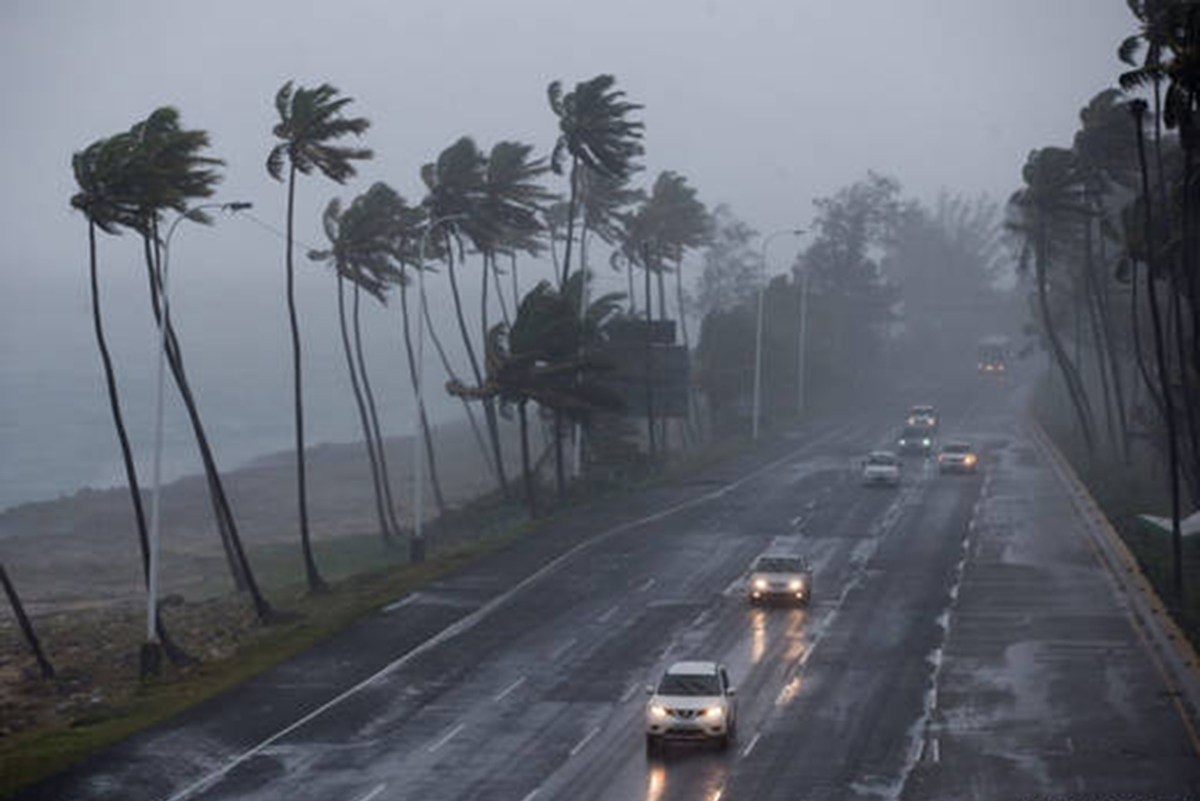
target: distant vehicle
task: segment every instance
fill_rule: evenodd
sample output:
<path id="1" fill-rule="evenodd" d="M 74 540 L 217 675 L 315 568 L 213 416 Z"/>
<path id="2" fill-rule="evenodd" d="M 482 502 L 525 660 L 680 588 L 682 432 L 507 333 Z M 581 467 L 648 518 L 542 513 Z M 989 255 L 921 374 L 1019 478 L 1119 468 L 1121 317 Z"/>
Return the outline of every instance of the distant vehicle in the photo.
<path id="1" fill-rule="evenodd" d="M 736 690 L 731 686 L 725 667 L 715 662 L 705 661 L 688 661 L 674 663 L 664 674 L 656 687 L 647 687 L 648 696 L 645 714 L 646 747 L 648 755 L 655 753 L 664 739 L 715 741 L 723 750 L 736 734 Z"/>
<path id="2" fill-rule="evenodd" d="M 751 568 L 748 580 L 747 590 L 750 603 L 754 605 L 772 600 L 787 601 L 807 606 L 810 602 L 813 582 L 811 567 L 803 557 L 783 554 L 764 554 L 756 559 Z"/>
<path id="3" fill-rule="evenodd" d="M 931 454 L 934 444 L 934 430 L 932 426 L 926 425 L 905 425 L 897 442 L 898 448 L 901 453 L 918 453 L 926 455 Z"/>
<path id="4" fill-rule="evenodd" d="M 969 444 L 961 441 L 952 441 L 945 444 L 938 456 L 938 462 L 939 472 L 944 473 L 953 472 L 974 473 L 978 463 L 978 456 L 974 452 Z"/>
<path id="5" fill-rule="evenodd" d="M 981 376 L 1000 377 L 1007 372 L 1008 344 L 1007 337 L 994 336 L 982 339 L 979 344 L 978 351 L 978 371 Z"/>
<path id="6" fill-rule="evenodd" d="M 901 463 L 897 456 L 892 451 L 875 451 L 870 453 L 863 462 L 862 473 L 863 484 L 872 485 L 882 484 L 895 486 L 899 484 Z"/>
<path id="7" fill-rule="evenodd" d="M 915 405 L 910 408 L 906 420 L 906 424 L 910 426 L 929 426 L 936 431 L 938 424 L 938 420 L 935 407 L 931 405 Z"/>

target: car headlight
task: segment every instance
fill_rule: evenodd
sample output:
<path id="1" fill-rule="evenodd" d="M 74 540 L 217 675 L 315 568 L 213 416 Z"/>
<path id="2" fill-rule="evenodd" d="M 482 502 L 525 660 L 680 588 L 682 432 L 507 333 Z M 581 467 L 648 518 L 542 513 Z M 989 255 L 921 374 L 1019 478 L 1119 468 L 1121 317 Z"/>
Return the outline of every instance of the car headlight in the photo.
<path id="1" fill-rule="evenodd" d="M 764 579 L 758 578 L 753 581 L 753 587 L 757 590 L 766 590 L 768 586 L 768 582 Z"/>
<path id="2" fill-rule="evenodd" d="M 657 719 L 661 719 L 667 717 L 667 712 L 666 708 L 657 704 L 649 706 L 649 712 L 650 716 Z"/>
<path id="3" fill-rule="evenodd" d="M 707 720 L 718 720 L 722 718 L 724 714 L 724 710 L 720 707 L 711 707 L 704 710 L 702 714 L 702 717 Z"/>
<path id="4" fill-rule="evenodd" d="M 973 454 L 968 454 L 964 459 L 964 463 L 967 465 L 973 465 L 977 462 L 977 457 Z"/>
<path id="5" fill-rule="evenodd" d="M 926 438 L 922 440 L 922 444 L 927 447 L 931 445 L 931 440 L 927 438 Z"/>
<path id="6" fill-rule="evenodd" d="M 797 579 L 789 582 L 789 590 L 796 592 L 803 590 L 803 582 Z"/>

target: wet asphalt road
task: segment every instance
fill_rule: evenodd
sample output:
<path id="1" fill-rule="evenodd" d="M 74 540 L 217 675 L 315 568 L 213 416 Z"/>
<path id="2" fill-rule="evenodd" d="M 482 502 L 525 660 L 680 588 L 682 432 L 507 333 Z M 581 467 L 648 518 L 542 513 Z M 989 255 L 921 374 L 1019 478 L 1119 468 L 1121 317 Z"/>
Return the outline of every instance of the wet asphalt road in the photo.
<path id="1" fill-rule="evenodd" d="M 525 546 L 380 610 L 336 642 L 32 791 L 24 799 L 286 799 L 290 801 L 613 799 L 902 799 L 947 798 L 1200 799 L 1200 756 L 1193 736 L 1081 530 L 1082 522 L 1018 419 L 1016 399 L 992 385 L 942 399 L 942 436 L 969 438 L 982 453 L 982 469 L 977 476 L 939 476 L 932 462 L 909 457 L 899 489 L 863 488 L 851 464 L 866 451 L 889 443 L 897 421 L 873 414 L 779 438 L 759 455 L 717 467 L 685 486 L 659 490 L 583 521 L 550 550 Z M 691 658 L 722 660 L 738 688 L 739 738 L 728 750 L 676 743 L 648 760 L 641 732 L 645 687 L 672 661 Z M 802 549 L 813 562 L 815 591 L 811 608 L 750 608 L 744 600 L 743 575 L 756 554 L 781 545 Z"/>

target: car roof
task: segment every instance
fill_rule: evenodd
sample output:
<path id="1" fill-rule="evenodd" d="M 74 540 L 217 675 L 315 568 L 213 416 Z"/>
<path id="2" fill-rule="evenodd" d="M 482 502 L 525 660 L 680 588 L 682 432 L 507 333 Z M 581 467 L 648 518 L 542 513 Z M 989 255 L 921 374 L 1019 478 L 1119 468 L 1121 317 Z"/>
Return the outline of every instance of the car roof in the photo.
<path id="1" fill-rule="evenodd" d="M 911 407 L 909 411 L 923 411 L 928 410 L 932 411 L 934 408 L 934 406 L 930 404 L 916 404 Z"/>
<path id="2" fill-rule="evenodd" d="M 673 675 L 716 675 L 718 668 L 717 663 L 709 661 L 683 661 L 672 664 L 665 673 Z"/>
<path id="3" fill-rule="evenodd" d="M 873 451 L 868 454 L 868 458 L 877 458 L 881 457 L 893 459 L 897 459 L 895 452 L 884 450 L 879 450 L 877 451 Z"/>
<path id="4" fill-rule="evenodd" d="M 955 440 L 947 442 L 943 445 L 943 450 L 958 450 L 963 449 L 970 450 L 972 445 L 964 441 Z"/>

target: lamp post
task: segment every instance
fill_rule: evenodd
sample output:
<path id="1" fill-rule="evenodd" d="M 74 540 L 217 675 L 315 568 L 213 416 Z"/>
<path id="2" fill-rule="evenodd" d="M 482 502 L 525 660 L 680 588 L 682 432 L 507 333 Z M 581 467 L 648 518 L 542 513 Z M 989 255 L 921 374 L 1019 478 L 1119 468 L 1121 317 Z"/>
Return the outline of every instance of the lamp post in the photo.
<path id="1" fill-rule="evenodd" d="M 159 636 L 157 625 L 157 606 L 159 566 L 161 471 L 163 436 L 165 365 L 169 324 L 169 300 L 168 289 L 170 242 L 178 226 L 183 220 L 204 221 L 203 210 L 217 208 L 230 212 L 234 212 L 252 208 L 252 203 L 239 201 L 224 203 L 207 203 L 196 206 L 178 215 L 172 223 L 163 241 L 161 272 L 159 279 L 159 294 L 161 298 L 161 308 L 159 318 L 159 350 L 157 364 L 156 385 L 154 453 L 152 470 L 153 482 L 149 538 L 149 559 L 147 607 L 147 643 L 143 650 L 143 671 L 157 674 L 159 666 L 158 658 Z"/>
<path id="2" fill-rule="evenodd" d="M 763 315 L 765 290 L 767 279 L 767 253 L 770 242 L 778 236 L 787 235 L 799 236 L 804 233 L 803 229 L 783 229 L 773 232 L 764 239 L 761 250 L 761 257 L 763 274 L 758 293 L 757 303 L 755 349 L 755 361 L 753 395 L 752 426 L 752 438 L 757 441 L 759 434 L 761 407 L 762 359 Z"/>
<path id="3" fill-rule="evenodd" d="M 424 283 L 426 252 L 429 236 L 440 224 L 467 217 L 464 213 L 446 215 L 434 219 L 426 226 L 421 239 L 418 271 L 418 332 L 416 376 L 417 416 L 418 439 L 413 451 L 414 495 L 414 534 L 410 544 L 410 563 L 424 562 L 425 556 L 425 546 L 423 535 L 424 498 L 423 493 L 423 454 L 426 448 L 424 420 L 423 377 L 423 360 L 425 327 L 427 323 L 426 298 Z"/>

